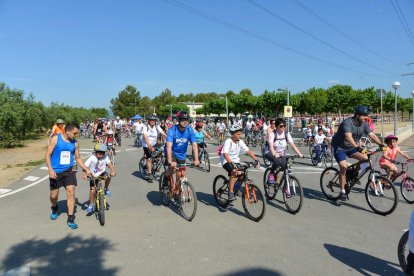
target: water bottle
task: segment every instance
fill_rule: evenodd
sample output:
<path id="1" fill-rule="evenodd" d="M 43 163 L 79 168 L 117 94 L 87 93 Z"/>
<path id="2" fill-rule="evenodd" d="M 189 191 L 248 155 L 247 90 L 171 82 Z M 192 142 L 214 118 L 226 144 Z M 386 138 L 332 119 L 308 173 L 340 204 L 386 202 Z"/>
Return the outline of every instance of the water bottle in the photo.
<path id="1" fill-rule="evenodd" d="M 72 172 L 76 173 L 78 170 L 78 165 L 76 161 L 75 161 L 73 166 L 72 167 Z"/>
<path id="2" fill-rule="evenodd" d="M 236 191 L 239 185 L 238 180 L 236 180 L 235 184 L 234 182 L 234 186 L 233 190 Z"/>

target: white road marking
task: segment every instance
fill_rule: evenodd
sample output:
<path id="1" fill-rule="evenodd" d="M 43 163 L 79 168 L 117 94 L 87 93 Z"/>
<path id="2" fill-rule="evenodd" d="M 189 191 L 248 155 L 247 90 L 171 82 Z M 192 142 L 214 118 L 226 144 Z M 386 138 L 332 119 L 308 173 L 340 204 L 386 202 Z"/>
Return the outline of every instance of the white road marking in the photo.
<path id="1" fill-rule="evenodd" d="M 10 189 L 0 189 L 0 195 L 3 194 L 7 193 L 11 191 Z"/>
<path id="2" fill-rule="evenodd" d="M 9 270 L 7 272 L 3 273 L 0 274 L 2 276 L 30 276 L 30 264 L 26 264 L 26 265 Z"/>
<path id="3" fill-rule="evenodd" d="M 24 180 L 31 181 L 35 181 L 39 179 L 39 177 L 32 176 L 28 176 L 23 179 Z"/>
<path id="4" fill-rule="evenodd" d="M 48 169 L 45 165 L 44 167 L 40 167 L 39 169 L 44 170 L 48 170 Z"/>
<path id="5" fill-rule="evenodd" d="M 134 148 L 132 149 L 125 149 L 125 151 L 135 151 L 139 149 Z"/>

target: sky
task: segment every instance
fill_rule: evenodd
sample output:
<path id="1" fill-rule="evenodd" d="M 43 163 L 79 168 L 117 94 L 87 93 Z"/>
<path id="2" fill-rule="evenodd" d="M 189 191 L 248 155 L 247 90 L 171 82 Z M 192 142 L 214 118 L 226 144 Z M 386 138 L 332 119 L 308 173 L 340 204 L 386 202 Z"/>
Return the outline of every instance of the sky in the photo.
<path id="1" fill-rule="evenodd" d="M 245 88 L 251 89 L 254 95 L 260 95 L 266 90 L 288 89 L 294 94 L 316 87 L 326 89 L 335 84 L 349 85 L 356 89 L 373 87 L 393 91 L 392 85 L 396 80 L 402 84 L 396 92 L 404 98 L 411 97 L 414 87 L 414 0 L 129 0 L 87 0 L 60 1 L 56 0 L 0 0 L 0 80 L 11 88 L 24 90 L 26 97 L 30 94 L 47 106 L 52 102 L 79 107 L 100 107 L 109 108 L 111 99 L 128 85 L 132 85 L 140 91 L 140 95 L 153 98 L 168 88 L 173 94 L 211 92 L 224 93 L 230 90 L 237 92 Z"/>

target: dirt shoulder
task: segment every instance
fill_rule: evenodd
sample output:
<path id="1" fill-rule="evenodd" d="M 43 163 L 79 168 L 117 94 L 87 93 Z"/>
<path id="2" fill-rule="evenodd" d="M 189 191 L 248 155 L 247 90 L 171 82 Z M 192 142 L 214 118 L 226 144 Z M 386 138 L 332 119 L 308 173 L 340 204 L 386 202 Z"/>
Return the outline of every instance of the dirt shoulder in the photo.
<path id="1" fill-rule="evenodd" d="M 47 148 L 47 138 L 42 138 L 42 139 L 25 142 L 25 146 L 19 148 L 7 149 L 0 149 L 0 188 L 5 188 L 9 186 L 13 183 L 21 179 L 27 172 L 36 167 L 44 163 L 44 159 Z"/>

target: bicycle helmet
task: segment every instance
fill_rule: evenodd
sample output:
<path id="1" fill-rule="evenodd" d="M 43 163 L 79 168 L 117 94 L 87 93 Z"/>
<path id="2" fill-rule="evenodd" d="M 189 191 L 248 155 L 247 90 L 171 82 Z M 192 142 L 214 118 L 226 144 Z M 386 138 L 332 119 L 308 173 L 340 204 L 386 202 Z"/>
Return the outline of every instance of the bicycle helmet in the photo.
<path id="1" fill-rule="evenodd" d="M 179 121 L 183 120 L 187 120 L 189 119 L 189 115 L 187 111 L 181 110 L 183 111 L 179 111 L 176 115 L 176 116 Z"/>
<path id="2" fill-rule="evenodd" d="M 240 125 L 236 124 L 234 125 L 232 125 L 229 130 L 230 130 L 230 133 L 233 133 L 237 131 L 241 131 L 242 129 L 242 127 Z"/>
<path id="3" fill-rule="evenodd" d="M 108 130 L 107 132 L 107 136 L 108 135 L 114 134 L 112 130 Z"/>
<path id="4" fill-rule="evenodd" d="M 149 120 L 155 120 L 156 121 L 157 120 L 157 116 L 153 114 L 151 114 L 146 118 Z"/>
<path id="5" fill-rule="evenodd" d="M 56 122 L 56 124 L 64 124 L 64 121 L 61 119 L 57 119 Z"/>
<path id="6" fill-rule="evenodd" d="M 96 145 L 95 146 L 94 148 L 95 152 L 104 152 L 104 153 L 108 150 L 106 145 L 105 145 L 101 143 L 100 143 Z"/>
<path id="7" fill-rule="evenodd" d="M 394 140 L 398 141 L 398 137 L 394 135 L 389 135 L 385 138 L 384 142 L 387 144 L 392 140 L 394 139 Z"/>
<path id="8" fill-rule="evenodd" d="M 369 114 L 371 111 L 370 107 L 361 105 L 357 105 L 354 110 L 355 115 L 356 114 L 363 115 L 369 115 Z"/>

